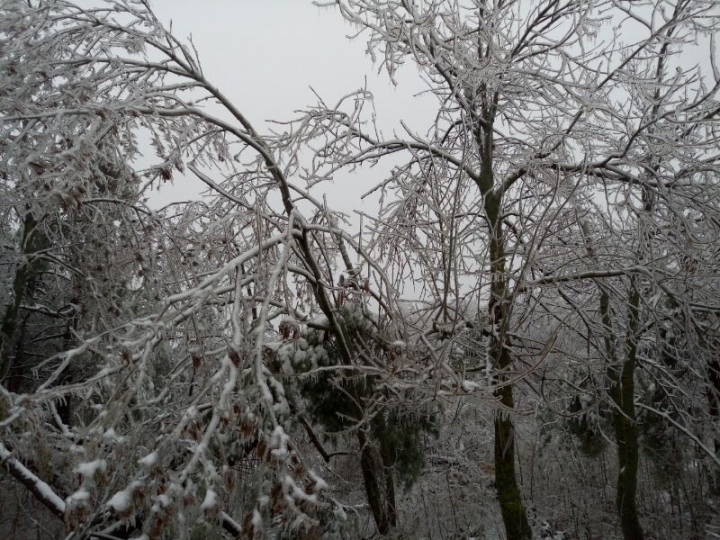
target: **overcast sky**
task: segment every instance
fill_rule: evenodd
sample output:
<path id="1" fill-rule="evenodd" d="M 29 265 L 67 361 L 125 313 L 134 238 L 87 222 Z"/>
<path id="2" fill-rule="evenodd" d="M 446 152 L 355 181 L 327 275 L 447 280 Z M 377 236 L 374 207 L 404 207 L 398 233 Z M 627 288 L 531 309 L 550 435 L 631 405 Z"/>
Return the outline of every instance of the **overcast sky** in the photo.
<path id="1" fill-rule="evenodd" d="M 389 136 L 394 129 L 401 133 L 400 119 L 420 133 L 424 133 L 432 121 L 437 105 L 431 95 L 413 97 L 426 89 L 411 61 L 399 71 L 396 88 L 384 72 L 380 73 L 367 54 L 366 38 L 363 34 L 352 41 L 347 37 L 357 31 L 344 21 L 336 8 L 318 8 L 309 0 L 154 0 L 152 6 L 165 24 L 173 23 L 173 33 L 180 39 L 193 38 L 206 74 L 261 131 L 266 119 L 286 120 L 293 116 L 294 111 L 317 102 L 309 86 L 314 88 L 327 103 L 333 104 L 342 96 L 363 86 L 367 79 L 367 87 L 374 95 L 379 127 Z M 336 175 L 334 184 L 325 187 L 332 208 L 349 212 L 354 208 L 374 211 L 373 201 L 359 202 L 359 196 L 382 179 L 389 163 L 385 163 L 383 168 Z M 159 205 L 172 201 L 196 198 L 205 186 L 193 178 L 185 178 L 165 186 L 162 193 L 153 197 L 152 204 Z M 688 47 L 682 58 L 691 65 L 703 60 L 707 55 L 705 47 Z M 630 43 L 639 37 L 626 30 L 621 39 Z"/>
<path id="2" fill-rule="evenodd" d="M 342 96 L 363 86 L 366 79 L 368 88 L 375 96 L 379 124 L 386 134 L 399 127 L 400 119 L 423 133 L 433 118 L 433 97 L 412 97 L 425 88 L 414 67 L 408 65 L 397 75 L 398 86 L 394 87 L 385 73 L 378 74 L 378 67 L 366 53 L 366 38 L 361 36 L 352 41 L 346 37 L 355 31 L 346 23 L 335 8 L 318 8 L 309 0 L 153 0 L 153 8 L 165 24 L 173 23 L 173 34 L 182 39 L 192 36 L 206 74 L 258 127 L 267 119 L 286 120 L 298 109 L 316 102 L 310 86 L 327 102 L 333 104 Z M 330 206 L 347 211 L 358 206 L 359 196 L 382 178 L 382 170 L 338 175 L 334 184 L 327 187 Z M 165 187 L 157 202 L 194 198 L 204 186 L 189 178 Z"/>

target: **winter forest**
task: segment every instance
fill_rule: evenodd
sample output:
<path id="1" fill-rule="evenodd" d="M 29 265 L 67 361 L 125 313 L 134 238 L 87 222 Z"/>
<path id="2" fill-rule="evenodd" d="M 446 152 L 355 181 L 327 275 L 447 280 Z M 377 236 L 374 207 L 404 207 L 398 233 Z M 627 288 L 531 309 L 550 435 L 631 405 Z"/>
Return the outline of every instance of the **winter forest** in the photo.
<path id="1" fill-rule="evenodd" d="M 716 0 L 321 0 L 314 3 L 367 49 L 367 63 L 392 85 L 401 70 L 417 70 L 431 121 L 423 126 L 383 130 L 372 92 L 350 80 L 343 95 L 320 95 L 284 119 L 259 117 L 252 102 L 238 103 L 203 68 L 204 50 L 157 15 L 150 0 L 0 0 L 0 538 L 11 540 L 297 539 L 302 540 L 704 540 L 720 539 L 720 7 Z M 362 187 L 364 207 L 334 208 L 327 195 L 349 177 Z M 190 182 L 203 185 L 202 197 L 157 205 L 157 190 Z M 263 88 L 261 77 L 243 82 Z"/>

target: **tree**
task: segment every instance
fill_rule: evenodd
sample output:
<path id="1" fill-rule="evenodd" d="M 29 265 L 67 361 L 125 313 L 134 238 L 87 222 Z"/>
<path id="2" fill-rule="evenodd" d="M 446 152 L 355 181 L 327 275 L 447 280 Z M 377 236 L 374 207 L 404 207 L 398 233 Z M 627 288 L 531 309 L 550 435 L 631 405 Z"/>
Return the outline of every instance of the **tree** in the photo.
<path id="1" fill-rule="evenodd" d="M 0 455 L 9 473 L 70 527 L 73 536 L 181 538 L 294 534 L 337 535 L 347 507 L 317 471 L 342 472 L 324 445 L 328 440 L 356 458 L 370 512 L 383 536 L 399 525 L 396 477 L 414 478 L 422 462 L 421 435 L 445 404 L 477 397 L 493 411 L 494 483 L 508 539 L 531 539 L 533 524 L 517 477 L 520 413 L 542 405 L 577 419 L 587 418 L 587 394 L 612 417 L 618 452 L 617 510 L 625 539 L 642 537 L 636 498 L 642 429 L 654 418 L 689 438 L 713 462 L 705 440 L 717 436 L 717 371 L 710 356 L 717 348 L 717 261 L 703 249 L 717 238 L 718 173 L 714 124 L 720 80 L 699 68 L 672 71 L 674 59 L 698 31 L 714 36 L 719 16 L 712 2 L 525 1 L 455 2 L 340 0 L 331 4 L 365 33 L 391 76 L 408 57 L 419 68 L 439 106 L 427 136 L 383 137 L 366 118 L 368 91 L 354 92 L 330 107 L 322 100 L 274 132 L 263 133 L 204 75 L 197 54 L 163 26 L 145 1 L 117 0 L 92 9 L 64 1 L 9 1 L 0 10 L 2 89 L 2 188 L 14 212 L 1 215 L 17 240 L 10 251 L 12 292 L 3 316 L 3 370 L 10 370 L 33 340 L 20 330 L 46 323 L 17 317 L 24 308 L 43 317 L 73 313 L 61 338 L 33 351 L 37 376 L 21 387 L 3 380 Z M 378 187 L 384 203 L 356 236 L 316 193 L 337 170 L 371 164 L 398 153 L 407 158 Z M 141 201 L 151 186 L 190 174 L 208 186 L 210 198 L 151 211 Z M 158 159 L 145 171 L 132 171 L 142 138 L 149 139 Z M 598 29 L 607 23 L 642 37 L 627 45 Z M 707 392 L 700 401 L 689 390 L 698 382 Z M 72 399 L 72 412 L 58 414 L 57 405 Z M 38 338 L 52 338 L 51 328 L 38 329 Z"/>
<path id="2" fill-rule="evenodd" d="M 279 330 L 271 324 L 285 315 L 304 323 L 322 313 L 342 370 L 358 370 L 356 333 L 342 315 L 343 300 L 332 295 L 336 254 L 341 254 L 356 289 L 392 312 L 392 304 L 363 286 L 348 258 L 346 244 L 363 254 L 324 205 L 288 180 L 298 167 L 296 151 L 305 141 L 295 133 L 261 137 L 244 115 L 203 75 L 197 58 L 159 23 L 146 2 L 109 2 L 105 8 L 85 9 L 68 2 L 5 3 L 6 67 L 25 94 L 8 98 L 8 108 L 19 103 L 19 109 L 3 116 L 9 165 L 7 191 L 38 206 L 26 233 L 49 207 L 43 195 L 43 174 L 57 183 L 46 190 L 73 208 L 88 207 L 102 178 L 115 176 L 121 190 L 136 177 L 130 174 L 113 175 L 113 145 L 100 140 L 110 135 L 132 158 L 139 129 L 148 134 L 161 161 L 145 172 L 149 183 L 171 180 L 174 170 L 192 172 L 220 196 L 210 204 L 174 205 L 156 214 L 135 206 L 134 243 L 138 245 L 129 280 L 110 267 L 101 274 L 112 274 L 108 287 L 129 287 L 139 295 L 120 309 L 112 297 L 103 302 L 115 318 L 104 317 L 76 330 L 70 348 L 46 358 L 39 367 L 51 367 L 26 395 L 7 393 L 2 452 L 12 473 L 81 536 L 96 532 L 127 534 L 138 528 L 150 536 L 203 534 L 203 522 L 218 522 L 229 532 L 257 534 L 283 520 L 296 526 L 318 526 L 325 483 L 307 467 L 288 435 L 294 421 L 279 375 L 268 368 L 266 342 Z M 57 490 L 71 493 L 63 502 L 25 464 L 42 462 L 30 442 L 57 439 L 57 458 L 76 462 L 58 478 Z M 237 466 L 252 459 L 261 461 L 244 486 L 256 494 L 238 506 L 245 518 L 242 525 L 220 511 L 234 495 L 229 487 L 237 480 Z M 50 425 L 37 421 L 53 413 L 55 402 L 82 396 L 72 422 Z M 93 215 L 85 212 L 65 249 L 72 255 L 75 242 L 88 241 Z M 361 425 L 357 430 L 363 456 L 373 454 L 376 433 Z M 93 238 L 100 256 L 113 250 L 113 237 L 101 228 L 102 238 Z M 11 301 L 10 320 L 24 300 L 27 278 L 21 280 Z M 212 115 L 197 105 L 209 99 L 222 107 L 228 120 Z M 74 219 L 61 214 L 54 235 L 66 235 Z M 24 182 L 30 151 L 43 161 Z M 47 79 L 41 91 L 29 90 L 25 78 L 32 76 Z M 299 207 L 309 202 L 313 218 L 307 220 Z M 32 246 L 23 251 L 28 258 L 40 251 Z M 373 477 L 386 467 L 366 467 Z M 303 308 L 293 298 L 308 294 Z M 74 256 L 87 259 L 89 252 L 75 250 Z M 116 214 L 102 213 L 112 224 Z M 97 291 L 81 291 L 85 299 Z M 9 452 L 20 453 L 25 465 Z M 76 375 L 63 379 L 75 367 Z"/>
<path id="3" fill-rule="evenodd" d="M 654 212 L 652 191 L 686 181 L 692 189 L 716 185 L 714 134 L 699 134 L 716 113 L 716 83 L 705 87 L 703 70 L 693 68 L 671 77 L 667 72 L 671 54 L 680 52 L 698 31 L 715 33 L 718 13 L 709 2 L 647 2 L 627 6 L 617 2 L 469 2 L 465 5 L 447 2 L 341 0 L 327 4 L 338 6 L 343 16 L 367 34 L 372 51 L 379 52 L 390 77 L 409 58 L 420 70 L 439 102 L 438 114 L 427 138 L 409 132 L 409 139 L 378 139 L 349 119 L 333 141 L 338 166 L 372 161 L 397 152 L 409 152 L 410 160 L 379 187 L 396 193 L 381 223 L 387 239 L 400 237 L 423 278 L 435 281 L 426 296 L 429 316 L 436 323 L 455 327 L 467 320 L 483 320 L 475 305 L 481 300 L 487 303 L 488 351 L 498 384 L 494 393 L 505 410 L 495 419 L 495 466 L 499 500 L 508 538 L 527 539 L 531 534 L 515 473 L 513 412 L 514 404 L 511 371 L 523 346 L 522 322 L 533 313 L 516 305 L 529 284 L 560 281 L 561 258 L 544 259 L 553 229 L 580 228 L 577 220 L 565 217 L 567 206 L 590 205 L 598 194 L 643 192 L 632 244 L 637 266 L 620 272 L 629 278 L 629 288 L 620 294 L 628 299 L 623 360 L 617 357 L 610 302 L 605 284 L 601 286 L 601 313 L 606 335 L 609 377 L 619 451 L 618 508 L 625 538 L 642 538 L 635 505 L 635 486 L 638 455 L 634 381 L 639 344 L 645 319 L 640 312 L 641 282 L 650 270 L 648 215 Z M 628 45 L 598 32 L 599 26 L 610 21 L 618 31 L 640 28 L 643 37 Z M 429 213 L 431 228 L 404 234 L 403 223 L 417 221 Z M 627 222 L 636 211 L 626 205 L 608 220 L 610 227 Z M 584 279 L 600 278 L 607 260 L 597 257 Z M 475 273 L 488 279 L 468 285 L 461 278 Z M 479 245 L 487 248 L 483 258 L 467 256 Z M 715 216 L 716 208 L 705 205 L 698 215 Z M 630 97 L 628 107 L 617 101 L 620 95 Z M 603 210 L 615 206 L 613 199 L 605 199 Z M 669 212 L 682 214 L 680 207 L 671 206 Z M 692 98 L 679 97 L 688 91 L 695 92 Z"/>

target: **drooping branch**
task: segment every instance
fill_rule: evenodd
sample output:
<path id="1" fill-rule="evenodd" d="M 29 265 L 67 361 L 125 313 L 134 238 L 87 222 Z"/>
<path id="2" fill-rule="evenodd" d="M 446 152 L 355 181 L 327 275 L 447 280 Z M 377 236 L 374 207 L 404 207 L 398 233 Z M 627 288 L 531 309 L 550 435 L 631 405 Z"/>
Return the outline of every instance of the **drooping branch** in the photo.
<path id="1" fill-rule="evenodd" d="M 11 452 L 0 441 L 0 461 L 4 466 L 10 475 L 27 488 L 36 498 L 40 502 L 58 518 L 64 520 L 66 505 L 64 500 L 45 482 L 38 477 L 20 462 L 17 458 L 13 457 Z"/>

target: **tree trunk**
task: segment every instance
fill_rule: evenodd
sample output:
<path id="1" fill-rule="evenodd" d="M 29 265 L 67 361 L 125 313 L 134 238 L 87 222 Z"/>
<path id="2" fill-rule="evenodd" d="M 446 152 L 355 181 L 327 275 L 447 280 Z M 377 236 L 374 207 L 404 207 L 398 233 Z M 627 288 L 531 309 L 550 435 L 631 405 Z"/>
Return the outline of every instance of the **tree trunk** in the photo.
<path id="1" fill-rule="evenodd" d="M 18 264 L 13 281 L 13 296 L 6 308 L 0 326 L 0 383 L 6 379 L 14 363 L 14 352 L 19 322 L 20 307 L 25 299 L 28 288 L 28 284 L 37 273 L 40 267 L 39 262 L 33 257 L 41 248 L 42 240 L 35 230 L 37 223 L 32 214 L 28 211 L 23 222 L 22 241 L 21 245 L 22 257 Z"/>
<path id="2" fill-rule="evenodd" d="M 382 457 L 376 448 L 368 442 L 367 435 L 361 430 L 357 430 L 358 438 L 361 448 L 361 468 L 368 502 L 379 533 L 384 535 L 397 525 L 394 496 L 394 482 L 391 471 L 386 471 Z"/>
<path id="3" fill-rule="evenodd" d="M 507 287 L 505 271 L 505 260 L 504 237 L 501 219 L 503 192 L 493 190 L 494 178 L 492 167 L 493 147 L 493 133 L 491 128 L 484 128 L 484 133 L 478 140 L 482 154 L 482 162 L 480 179 L 478 185 L 484 200 L 484 208 L 489 230 L 489 249 L 491 280 L 491 290 L 488 304 L 489 316 L 492 327 L 489 345 L 489 352 L 494 367 L 501 371 L 509 367 L 512 362 L 512 358 L 505 344 L 504 331 L 509 313 L 506 299 Z M 510 384 L 495 391 L 494 395 L 499 398 L 506 411 L 499 412 L 494 421 L 494 452 L 496 485 L 501 512 L 508 540 L 531 540 L 532 534 L 516 477 L 515 466 L 515 445 L 513 420 L 509 415 L 514 406 L 513 388 Z M 492 114 L 488 114 L 485 121 L 492 126 Z"/>
<path id="4" fill-rule="evenodd" d="M 634 376 L 637 353 L 637 334 L 639 326 L 639 304 L 640 296 L 635 277 L 631 281 L 632 289 L 628 305 L 629 309 L 629 321 L 627 334 L 625 359 L 619 367 L 615 361 L 614 345 L 612 344 L 609 299 L 604 291 L 601 296 L 601 307 L 606 336 L 606 347 L 610 353 L 611 364 L 608 370 L 610 381 L 610 396 L 614 404 L 613 417 L 615 436 L 618 448 L 618 474 L 616 504 L 624 540 L 643 540 L 643 534 L 638 515 L 636 499 L 638 462 L 639 458 L 638 435 L 634 403 Z"/>
<path id="5" fill-rule="evenodd" d="M 392 443 L 388 441 L 385 421 L 382 415 L 378 415 L 376 419 L 378 423 L 379 434 L 378 439 L 380 447 L 380 453 L 385 476 L 385 483 L 386 503 L 389 522 L 392 527 L 397 527 L 397 516 L 395 500 L 395 481 L 393 472 L 396 459 L 394 453 L 395 449 L 393 448 Z"/>
<path id="6" fill-rule="evenodd" d="M 508 540 L 530 540 L 532 533 L 527 518 L 519 487 L 516 483 L 514 442 L 514 425 L 510 418 L 501 413 L 495 418 L 494 425 L 495 443 L 494 447 L 495 461 L 495 475 L 499 502 Z M 502 404 L 509 408 L 513 408 L 513 398 L 511 386 L 505 386 L 494 394 L 500 397 Z"/>
<path id="7" fill-rule="evenodd" d="M 720 427 L 720 360 L 714 358 L 708 363 L 709 379 L 710 383 L 707 390 L 707 394 L 709 405 L 709 412 L 712 420 Z M 710 479 L 710 485 L 712 492 L 716 495 L 720 495 L 720 471 L 714 470 Z M 720 439 L 716 433 L 713 438 L 714 450 L 717 455 L 720 455 Z M 716 352 L 713 354 L 720 354 Z"/>
<path id="8" fill-rule="evenodd" d="M 496 485 L 500 507 L 508 540 L 530 540 L 532 535 L 519 487 L 516 479 L 514 425 L 509 412 L 502 411 L 497 414 L 494 423 L 494 452 Z M 489 304 L 489 314 L 492 325 L 492 334 L 490 338 L 490 352 L 494 365 L 501 371 L 509 367 L 513 360 L 504 342 L 502 327 L 504 326 L 507 308 L 504 300 L 506 289 L 504 261 L 505 258 L 501 226 L 498 222 L 490 240 L 491 269 L 492 275 L 491 296 Z M 499 398 L 503 406 L 510 412 L 514 407 L 513 386 L 507 385 L 495 391 L 494 395 Z M 490 216 L 497 215 L 491 212 Z"/>

